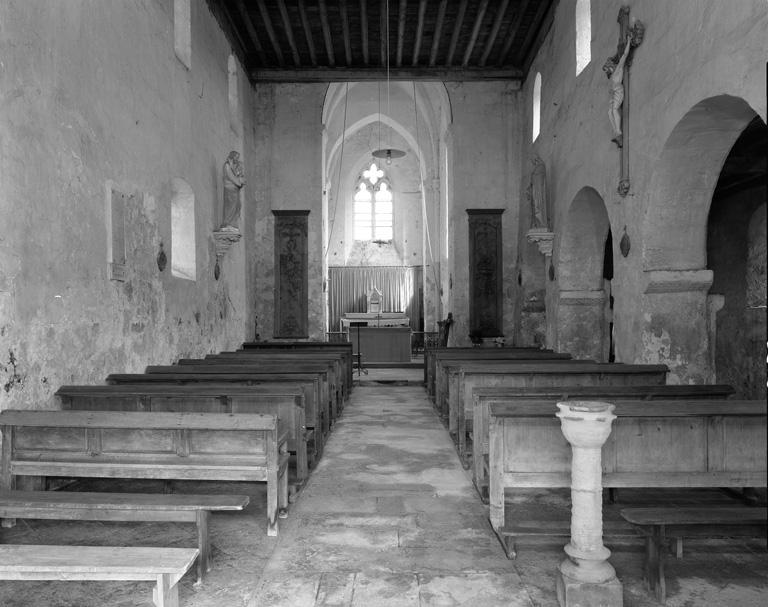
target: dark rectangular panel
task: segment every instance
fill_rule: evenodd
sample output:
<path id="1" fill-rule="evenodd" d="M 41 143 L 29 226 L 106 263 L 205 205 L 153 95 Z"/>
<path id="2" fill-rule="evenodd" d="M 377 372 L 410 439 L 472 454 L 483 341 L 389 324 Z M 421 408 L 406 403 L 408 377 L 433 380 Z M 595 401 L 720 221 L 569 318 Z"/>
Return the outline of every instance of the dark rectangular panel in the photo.
<path id="1" fill-rule="evenodd" d="M 273 211 L 275 218 L 275 321 L 274 338 L 308 338 L 308 216 L 310 211 Z"/>

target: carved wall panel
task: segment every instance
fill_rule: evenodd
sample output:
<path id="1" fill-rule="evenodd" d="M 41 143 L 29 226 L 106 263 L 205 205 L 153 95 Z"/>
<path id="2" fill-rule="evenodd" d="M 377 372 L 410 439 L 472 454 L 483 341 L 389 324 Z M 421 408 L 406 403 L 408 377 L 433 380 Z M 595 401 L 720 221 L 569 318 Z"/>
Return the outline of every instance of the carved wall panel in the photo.
<path id="1" fill-rule="evenodd" d="M 501 215 L 504 209 L 468 209 L 469 237 L 469 297 L 470 333 L 478 333 L 482 337 L 491 337 L 503 335 L 503 269 L 502 246 L 502 228 Z"/>
<path id="2" fill-rule="evenodd" d="M 273 211 L 275 220 L 275 338 L 308 338 L 308 216 L 310 211 Z"/>

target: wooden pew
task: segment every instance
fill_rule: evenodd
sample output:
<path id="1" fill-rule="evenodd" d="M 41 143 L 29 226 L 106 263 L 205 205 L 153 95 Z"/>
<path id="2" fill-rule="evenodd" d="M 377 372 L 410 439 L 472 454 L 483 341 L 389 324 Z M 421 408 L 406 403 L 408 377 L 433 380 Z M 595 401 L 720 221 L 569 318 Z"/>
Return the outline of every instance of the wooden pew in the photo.
<path id="1" fill-rule="evenodd" d="M 151 411 L 174 412 L 249 413 L 263 413 L 278 416 L 290 432 L 288 440 L 288 450 L 294 454 L 297 485 L 303 485 L 308 476 L 309 438 L 306 423 L 304 389 L 293 384 L 263 384 L 256 386 L 243 386 L 231 384 L 203 384 L 181 386 L 176 384 L 141 384 L 61 386 L 55 394 L 59 399 L 62 409 L 104 411 Z"/>
<path id="2" fill-rule="evenodd" d="M 303 368 L 307 365 L 327 365 L 330 372 L 329 381 L 332 387 L 331 400 L 340 414 L 345 401 L 350 397 L 346 385 L 345 376 L 346 372 L 339 357 L 335 355 L 322 356 L 317 354 L 300 351 L 284 353 L 279 351 L 268 352 L 254 351 L 240 352 L 224 352 L 208 355 L 203 359 L 180 359 L 176 364 L 181 365 L 221 364 L 228 365 L 255 365 L 269 368 L 283 365 L 291 368 L 299 364 L 299 368 Z"/>
<path id="3" fill-rule="evenodd" d="M 720 507 L 632 508 L 621 510 L 621 516 L 628 522 L 639 528 L 646 541 L 646 552 L 644 566 L 644 579 L 661 604 L 666 602 L 665 554 L 668 550 L 667 541 L 676 538 L 676 557 L 682 559 L 682 537 L 722 538 L 739 537 L 760 537 L 764 539 L 768 522 L 768 509 L 757 507 L 742 507 L 727 508 Z"/>
<path id="4" fill-rule="evenodd" d="M 347 380 L 350 393 L 353 386 L 353 345 L 349 342 L 334 342 L 302 341 L 253 341 L 253 342 L 243 342 L 241 350 L 245 351 L 258 350 L 278 350 L 282 349 L 312 351 L 318 351 L 341 352 L 344 360 L 347 374 Z"/>
<path id="5" fill-rule="evenodd" d="M 0 491 L 0 518 L 17 519 L 30 519 L 161 522 L 191 522 L 197 525 L 198 551 L 197 583 L 201 582 L 205 573 L 211 570 L 210 561 L 209 520 L 212 511 L 241 511 L 250 502 L 247 495 L 208 495 L 124 493 L 46 491 L 14 491 Z"/>
<path id="6" fill-rule="evenodd" d="M 489 361 L 485 364 L 479 363 L 463 363 L 454 367 L 448 366 L 448 373 L 455 375 L 455 390 L 449 381 L 449 419 L 453 420 L 448 429 L 455 427 L 457 447 L 464 464 L 468 466 L 467 432 L 471 430 L 473 416 L 472 405 L 473 401 L 472 392 L 475 387 L 541 387 L 563 385 L 643 385 L 664 384 L 668 368 L 664 365 L 636 365 L 557 360 L 553 361 Z"/>
<path id="7" fill-rule="evenodd" d="M 277 375 L 295 375 L 305 379 L 310 377 L 318 379 L 320 388 L 321 409 L 326 415 L 326 419 L 328 430 L 335 420 L 342 405 L 340 397 L 341 393 L 337 389 L 333 376 L 327 365 L 315 363 L 257 363 L 251 364 L 240 362 L 234 362 L 230 364 L 218 364 L 207 362 L 202 362 L 198 364 L 172 365 L 154 365 L 146 367 L 145 374 L 169 374 L 190 373 L 204 375 L 246 374 L 256 378 Z"/>
<path id="8" fill-rule="evenodd" d="M 477 388 L 473 390 L 472 458 L 473 480 L 478 491 L 483 499 L 487 499 L 488 483 L 488 471 L 489 409 L 491 405 L 507 406 L 521 400 L 542 399 L 554 402 L 568 400 L 591 400 L 638 399 L 646 400 L 671 399 L 726 399 L 735 393 L 733 387 L 726 385 L 615 385 L 604 386 L 561 386 L 534 388 L 494 387 Z"/>
<path id="9" fill-rule="evenodd" d="M 267 533 L 272 536 L 278 533 L 278 512 L 287 508 L 287 431 L 275 415 L 253 414 L 184 413 L 153 412 L 5 410 L 0 413 L 0 427 L 2 431 L 2 467 L 0 471 L 0 490 L 15 489 L 17 476 L 44 476 L 253 481 L 267 483 Z"/>
<path id="10" fill-rule="evenodd" d="M 154 581 L 153 600 L 155 607 L 179 607 L 178 583 L 197 557 L 198 550 L 185 548 L 91 546 L 13 545 L 0 545 L 0 579 L 11 580 L 48 580 L 52 581 L 85 580 Z"/>
<path id="11" fill-rule="evenodd" d="M 436 383 L 438 379 L 438 368 L 441 362 L 453 360 L 489 360 L 493 359 L 504 360 L 528 359 L 532 360 L 553 358 L 570 359 L 570 354 L 556 353 L 549 349 L 542 349 L 531 347 L 476 348 L 472 347 L 443 347 L 425 350 L 424 365 L 424 380 L 427 387 L 428 396 L 435 402 L 436 390 Z"/>
<path id="12" fill-rule="evenodd" d="M 520 350 L 505 348 L 493 348 L 485 349 L 481 348 L 461 352 L 445 351 L 434 356 L 434 375 L 432 379 L 433 401 L 441 417 L 448 418 L 448 404 L 447 400 L 449 376 L 448 369 L 464 363 L 468 364 L 480 362 L 491 364 L 496 361 L 523 361 L 536 362 L 540 360 L 553 361 L 560 361 L 571 360 L 570 354 L 558 353 L 530 349 Z"/>
<path id="13" fill-rule="evenodd" d="M 303 350 L 284 350 L 272 349 L 268 351 L 254 350 L 224 351 L 216 354 L 206 355 L 205 361 L 214 360 L 243 361 L 248 363 L 267 362 L 280 362 L 291 363 L 295 361 L 302 363 L 322 363 L 332 365 L 335 381 L 341 394 L 342 406 L 344 401 L 348 400 L 351 392 L 351 387 L 348 383 L 347 371 L 342 353 L 309 351 Z"/>
<path id="14" fill-rule="evenodd" d="M 309 438 L 315 442 L 310 452 L 315 454 L 316 459 L 320 458 L 329 430 L 329 418 L 327 402 L 323 395 L 321 380 L 316 374 L 252 373 L 206 373 L 186 372 L 192 367 L 184 367 L 185 372 L 173 373 L 128 374 L 110 374 L 105 381 L 111 385 L 145 384 L 162 385 L 170 384 L 195 386 L 203 384 L 219 385 L 224 384 L 251 386 L 279 384 L 300 387 L 304 390 L 306 407 L 305 412 L 306 425 L 309 432 Z"/>
<path id="15" fill-rule="evenodd" d="M 603 488 L 648 488 L 755 487 L 766 485 L 766 403 L 762 401 L 713 400 L 609 400 L 616 405 L 612 431 L 602 450 Z M 505 510 L 505 490 L 524 488 L 565 488 L 570 486 L 571 448 L 561 432 L 555 399 L 540 399 L 490 406 L 489 446 L 490 520 L 508 555 L 515 557 L 514 538 L 520 534 L 516 528 L 547 528 L 547 524 L 534 521 L 508 520 Z M 568 522 L 563 521 L 562 527 L 567 536 Z"/>

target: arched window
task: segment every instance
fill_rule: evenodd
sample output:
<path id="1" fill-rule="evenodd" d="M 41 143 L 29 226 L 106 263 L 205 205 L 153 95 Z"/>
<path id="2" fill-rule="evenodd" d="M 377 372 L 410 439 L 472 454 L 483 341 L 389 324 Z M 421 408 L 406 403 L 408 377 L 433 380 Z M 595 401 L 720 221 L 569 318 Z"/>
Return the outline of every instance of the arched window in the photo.
<path id="1" fill-rule="evenodd" d="M 393 236 L 393 196 L 389 181 L 384 172 L 373 162 L 368 169 L 364 171 L 358 180 L 354 197 L 354 240 L 391 241 Z"/>
<path id="2" fill-rule="evenodd" d="M 171 219 L 171 265 L 172 275 L 183 279 L 196 280 L 195 214 L 195 198 L 192 188 L 182 179 L 175 177 L 172 181 Z"/>
<path id="3" fill-rule="evenodd" d="M 576 7 L 575 21 L 576 29 L 576 75 L 578 76 L 591 60 L 591 0 L 577 0 Z"/>
<path id="4" fill-rule="evenodd" d="M 541 74 L 537 72 L 535 77 L 533 91 L 532 118 L 532 141 L 535 141 L 540 132 L 540 122 L 541 100 Z"/>

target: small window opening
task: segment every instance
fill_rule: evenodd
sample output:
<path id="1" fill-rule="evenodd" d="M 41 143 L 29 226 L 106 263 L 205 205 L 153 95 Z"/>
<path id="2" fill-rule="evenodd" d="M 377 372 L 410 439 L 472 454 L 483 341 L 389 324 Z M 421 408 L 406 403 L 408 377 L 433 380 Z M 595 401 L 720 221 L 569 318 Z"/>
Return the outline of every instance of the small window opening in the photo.
<path id="1" fill-rule="evenodd" d="M 576 75 L 579 75 L 582 71 L 591 61 L 591 4 L 590 0 L 577 0 L 575 20 L 576 28 Z"/>
<path id="2" fill-rule="evenodd" d="M 174 47 L 177 58 L 189 69 L 191 69 L 191 9 L 190 0 L 174 0 Z"/>
<path id="3" fill-rule="evenodd" d="M 536 140 L 540 132 L 540 122 L 541 100 L 541 74 L 537 72 L 534 81 L 533 96 L 532 119 L 532 141 Z"/>

